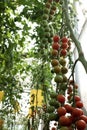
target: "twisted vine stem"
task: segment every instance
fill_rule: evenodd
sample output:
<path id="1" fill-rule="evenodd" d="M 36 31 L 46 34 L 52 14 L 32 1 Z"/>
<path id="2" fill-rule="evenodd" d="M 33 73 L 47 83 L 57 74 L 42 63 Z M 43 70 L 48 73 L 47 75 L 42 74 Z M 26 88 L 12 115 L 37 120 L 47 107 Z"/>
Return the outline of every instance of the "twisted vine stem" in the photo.
<path id="1" fill-rule="evenodd" d="M 84 56 L 83 50 L 82 49 L 81 44 L 78 39 L 74 33 L 74 32 L 71 26 L 69 17 L 68 12 L 68 1 L 66 0 L 64 0 L 63 9 L 64 7 L 64 13 L 66 21 L 66 24 L 70 32 L 71 39 L 72 39 L 75 44 L 76 47 L 78 52 L 78 58 L 79 60 L 82 64 L 87 74 L 87 61 Z"/>

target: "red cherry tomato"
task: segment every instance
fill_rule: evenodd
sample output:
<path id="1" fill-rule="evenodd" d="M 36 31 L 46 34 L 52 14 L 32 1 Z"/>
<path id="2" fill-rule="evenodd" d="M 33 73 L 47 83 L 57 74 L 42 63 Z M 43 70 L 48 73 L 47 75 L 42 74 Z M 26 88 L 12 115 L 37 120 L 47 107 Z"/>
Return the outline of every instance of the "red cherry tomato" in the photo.
<path id="1" fill-rule="evenodd" d="M 55 42 L 59 42 L 60 38 L 58 35 L 55 35 L 53 38 L 54 43 Z"/>
<path id="2" fill-rule="evenodd" d="M 86 127 L 86 122 L 83 120 L 79 120 L 76 122 L 76 126 L 78 130 L 84 130 Z"/>
<path id="3" fill-rule="evenodd" d="M 57 97 L 57 99 L 60 103 L 64 103 L 65 101 L 65 96 L 61 94 L 60 93 Z"/>
<path id="4" fill-rule="evenodd" d="M 60 107 L 57 109 L 58 115 L 58 116 L 62 116 L 66 114 L 67 111 L 66 110 L 64 107 Z"/>

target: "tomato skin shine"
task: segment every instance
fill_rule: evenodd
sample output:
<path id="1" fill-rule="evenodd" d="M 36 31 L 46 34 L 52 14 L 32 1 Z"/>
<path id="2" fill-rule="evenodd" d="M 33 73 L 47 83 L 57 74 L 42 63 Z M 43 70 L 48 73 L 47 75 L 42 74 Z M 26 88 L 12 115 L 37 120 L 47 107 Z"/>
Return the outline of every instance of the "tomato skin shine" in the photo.
<path id="1" fill-rule="evenodd" d="M 73 108 L 72 115 L 75 117 L 81 117 L 79 116 L 83 115 L 83 113 L 82 109 L 77 108 Z"/>
<path id="2" fill-rule="evenodd" d="M 66 110 L 64 107 L 59 107 L 57 110 L 58 116 L 62 116 L 66 114 L 67 111 Z"/>
<path id="3" fill-rule="evenodd" d="M 83 115 L 82 115 L 78 118 L 82 120 L 84 120 L 87 124 L 87 116 Z"/>
<path id="4" fill-rule="evenodd" d="M 60 56 L 59 63 L 63 66 L 67 65 L 66 64 L 66 62 L 65 58 L 61 57 Z"/>
<path id="5" fill-rule="evenodd" d="M 83 103 L 81 101 L 77 101 L 76 103 L 76 107 L 81 108 L 83 107 Z"/>
<path id="6" fill-rule="evenodd" d="M 79 120 L 76 122 L 76 126 L 78 130 L 84 130 L 86 127 L 86 122 L 83 120 Z"/>
<path id="7" fill-rule="evenodd" d="M 68 47 L 68 46 L 67 42 L 63 43 L 62 42 L 61 48 L 63 49 L 67 49 Z"/>
<path id="8" fill-rule="evenodd" d="M 55 42 L 59 42 L 60 38 L 58 35 L 55 35 L 53 38 L 54 43 Z"/>
<path id="9" fill-rule="evenodd" d="M 52 66 L 57 66 L 59 63 L 57 59 L 53 59 L 51 62 Z"/>
<path id="10" fill-rule="evenodd" d="M 57 42 L 55 42 L 52 44 L 52 48 L 56 50 L 59 50 L 60 46 Z"/>
<path id="11" fill-rule="evenodd" d="M 73 107 L 71 105 L 67 104 L 65 104 L 64 107 L 66 108 L 67 112 L 68 113 L 72 113 Z"/>
<path id="12" fill-rule="evenodd" d="M 55 66 L 54 68 L 54 72 L 58 74 L 59 72 L 60 74 L 61 70 L 60 66 Z"/>
<path id="13" fill-rule="evenodd" d="M 53 49 L 51 53 L 52 53 L 52 56 L 57 57 L 58 53 L 59 52 L 55 49 Z"/>
<path id="14" fill-rule="evenodd" d="M 66 56 L 67 54 L 67 50 L 65 49 L 61 49 L 60 55 L 62 56 Z"/>
<path id="15" fill-rule="evenodd" d="M 74 98 L 75 102 L 76 102 L 81 100 L 79 96 L 77 95 L 76 94 Z"/>
<path id="16" fill-rule="evenodd" d="M 61 39 L 62 43 L 67 43 L 68 42 L 68 38 L 64 37 Z"/>
<path id="17" fill-rule="evenodd" d="M 62 83 L 63 82 L 63 78 L 62 75 L 59 74 L 55 76 L 54 81 L 57 83 Z"/>
<path id="18" fill-rule="evenodd" d="M 60 103 L 64 103 L 65 101 L 65 96 L 61 94 L 60 93 L 57 97 L 57 99 Z"/>
<path id="19" fill-rule="evenodd" d="M 70 126 L 71 124 L 71 120 L 68 118 L 70 117 L 62 116 L 59 118 L 59 121 L 60 125 L 65 126 Z"/>

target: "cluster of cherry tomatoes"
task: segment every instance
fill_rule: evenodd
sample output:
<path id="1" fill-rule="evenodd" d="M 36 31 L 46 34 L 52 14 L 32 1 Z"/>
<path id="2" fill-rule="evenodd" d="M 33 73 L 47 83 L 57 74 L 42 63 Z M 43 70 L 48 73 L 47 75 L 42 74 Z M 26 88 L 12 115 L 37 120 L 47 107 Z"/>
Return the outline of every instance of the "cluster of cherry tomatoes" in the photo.
<path id="1" fill-rule="evenodd" d="M 66 65 L 67 64 L 66 57 L 67 59 L 67 55 L 71 47 L 71 45 L 68 39 L 69 38 L 64 37 L 60 39 L 60 37 L 56 35 L 53 37 L 52 52 L 52 59 L 51 64 L 54 72 L 56 76 L 55 75 L 54 80 L 56 83 L 56 91 L 51 93 L 50 92 L 50 96 L 51 100 L 49 102 L 50 106 L 47 109 L 47 110 L 50 114 L 49 115 L 49 120 L 53 120 L 57 121 L 57 122 L 53 128 L 52 126 L 52 130 L 56 130 L 58 128 L 60 130 L 85 130 L 87 122 L 87 115 L 86 117 L 82 109 L 83 108 L 83 104 L 80 98 L 80 96 L 78 96 L 78 87 L 76 83 L 72 80 L 68 80 L 67 76 L 66 75 L 68 71 L 68 69 Z"/>
<path id="2" fill-rule="evenodd" d="M 41 22 L 40 20 L 41 25 L 39 29 L 38 30 L 38 35 L 39 35 L 41 40 L 40 45 L 41 48 L 46 48 L 47 49 L 49 44 L 53 41 L 52 40 L 54 33 L 54 29 L 52 23 L 53 22 L 57 7 L 56 6 L 58 5 L 56 5 L 59 0 L 47 0 L 47 1 L 44 6 L 43 8 L 42 17 Z"/>
<path id="3" fill-rule="evenodd" d="M 68 51 L 67 53 L 68 47 L 68 38 L 64 37 L 63 37 L 61 40 L 59 36 L 55 35 L 53 38 L 52 51 L 52 59 L 51 63 L 53 68 L 54 73 L 56 73 L 56 75 L 54 79 L 56 83 L 60 83 L 65 82 L 63 83 L 67 82 L 67 79 L 66 74 L 68 71 L 67 67 L 66 66 L 66 61 L 65 56 L 66 58 Z"/>

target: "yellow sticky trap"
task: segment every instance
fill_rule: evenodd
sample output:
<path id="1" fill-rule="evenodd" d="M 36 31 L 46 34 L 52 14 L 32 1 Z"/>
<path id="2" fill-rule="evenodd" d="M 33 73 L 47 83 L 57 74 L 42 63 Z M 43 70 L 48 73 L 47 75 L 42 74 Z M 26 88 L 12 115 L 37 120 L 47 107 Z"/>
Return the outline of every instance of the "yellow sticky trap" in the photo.
<path id="1" fill-rule="evenodd" d="M 1 102 L 4 96 L 4 91 L 0 91 L 0 102 Z"/>
<path id="2" fill-rule="evenodd" d="M 33 112 L 31 108 L 29 108 L 28 116 L 29 118 L 32 117 Z"/>
<path id="3" fill-rule="evenodd" d="M 39 107 L 42 107 L 44 98 L 42 95 L 42 90 L 38 89 L 39 90 L 33 89 L 32 88 L 30 95 L 30 104 L 31 108 L 32 106 L 37 107 L 35 106 Z"/>

